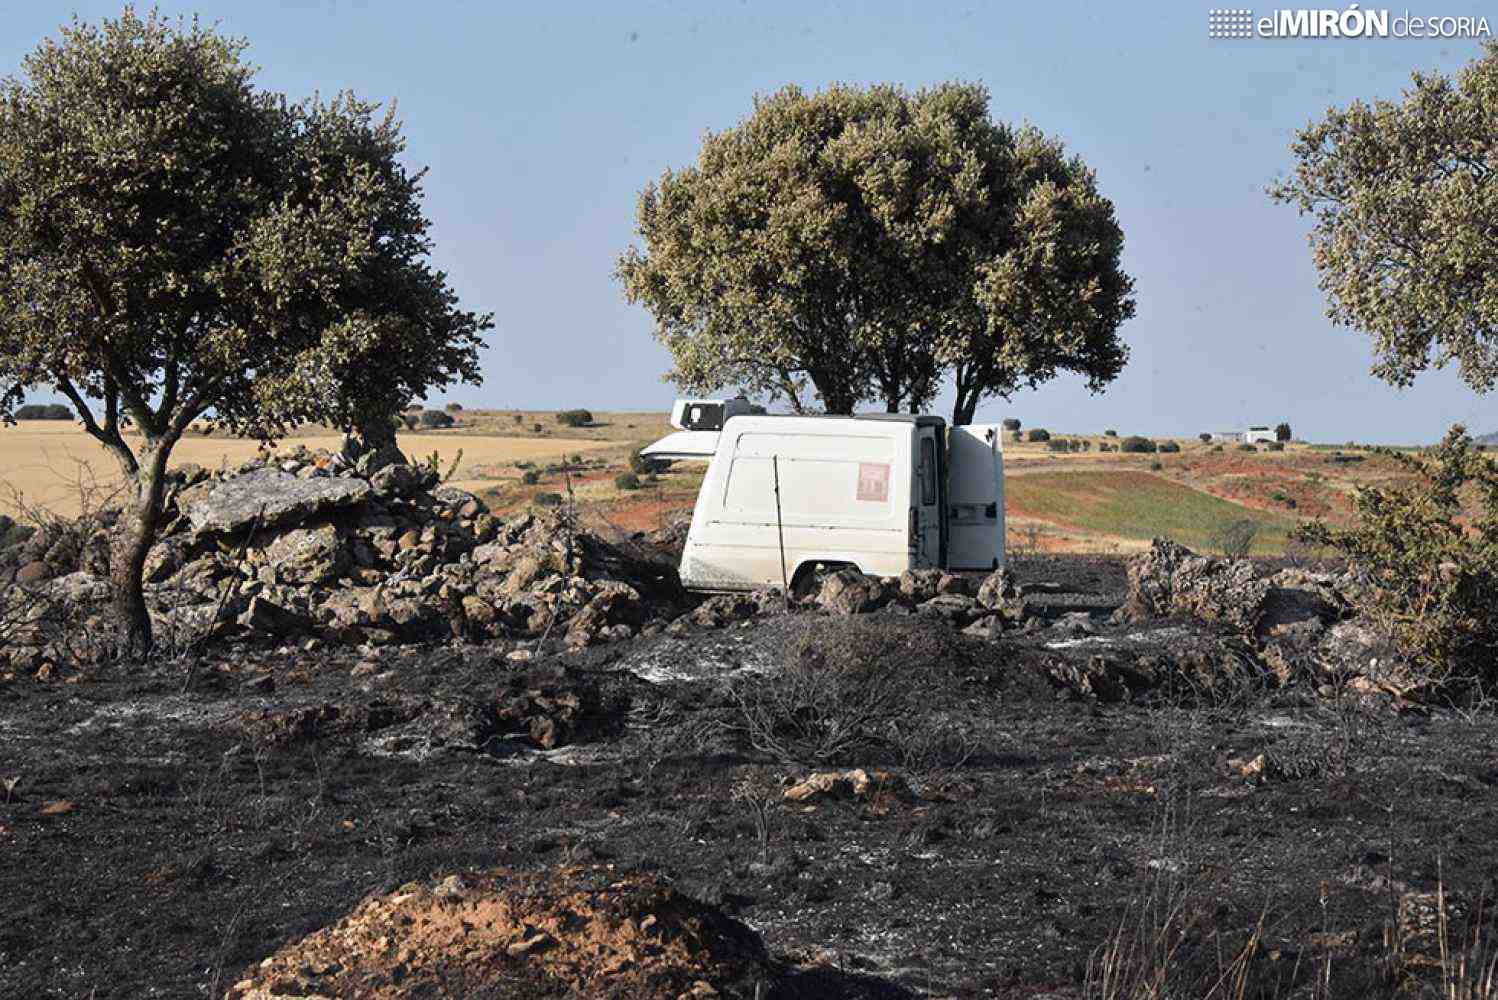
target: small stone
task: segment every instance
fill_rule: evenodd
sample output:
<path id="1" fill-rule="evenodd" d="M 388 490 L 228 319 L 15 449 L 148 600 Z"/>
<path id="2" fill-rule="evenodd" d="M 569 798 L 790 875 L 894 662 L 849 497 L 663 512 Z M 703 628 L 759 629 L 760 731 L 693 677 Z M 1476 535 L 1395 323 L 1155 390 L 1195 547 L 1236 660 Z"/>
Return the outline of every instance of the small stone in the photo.
<path id="1" fill-rule="evenodd" d="M 538 933 L 514 942 L 507 946 L 506 951 L 511 957 L 519 957 L 530 953 L 539 949 L 549 942 L 549 937 L 543 933 Z"/>
<path id="2" fill-rule="evenodd" d="M 249 691 L 266 694 L 272 693 L 275 689 L 276 685 L 274 677 L 271 673 L 264 673 L 251 677 L 244 682 L 243 688 Z"/>

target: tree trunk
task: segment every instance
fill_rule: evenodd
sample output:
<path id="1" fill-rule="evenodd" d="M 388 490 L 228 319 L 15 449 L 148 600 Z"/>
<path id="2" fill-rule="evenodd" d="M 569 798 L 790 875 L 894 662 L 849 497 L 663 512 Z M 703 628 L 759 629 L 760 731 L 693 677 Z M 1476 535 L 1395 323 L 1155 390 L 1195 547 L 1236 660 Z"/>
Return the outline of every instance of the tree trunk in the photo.
<path id="1" fill-rule="evenodd" d="M 130 658 L 143 657 L 151 651 L 154 638 L 143 591 L 144 563 L 154 542 L 160 518 L 160 505 L 144 502 L 129 506 L 121 515 L 111 544 L 110 577 L 113 610 L 117 622 L 120 654 Z"/>
<path id="2" fill-rule="evenodd" d="M 956 390 L 953 408 L 952 421 L 953 426 L 964 426 L 972 423 L 980 393 L 963 385 L 959 378 Z"/>
<path id="3" fill-rule="evenodd" d="M 143 450 L 137 467 L 135 495 L 122 512 L 111 540 L 110 576 L 112 603 L 118 629 L 119 653 L 130 658 L 148 656 L 153 646 L 154 638 L 143 591 L 144 564 L 156 537 L 162 514 L 166 464 L 171 444 L 159 442 Z"/>
<path id="4" fill-rule="evenodd" d="M 813 374 L 813 381 L 822 399 L 824 409 L 827 414 L 840 415 L 851 415 L 856 401 L 855 394 L 827 377 L 819 379 Z"/>
<path id="5" fill-rule="evenodd" d="M 342 449 L 342 456 L 352 464 L 358 463 L 367 454 L 373 455 L 368 464 L 367 472 L 371 473 L 392 464 L 410 464 L 397 445 L 393 418 L 388 417 L 381 419 L 370 419 L 346 431 Z"/>

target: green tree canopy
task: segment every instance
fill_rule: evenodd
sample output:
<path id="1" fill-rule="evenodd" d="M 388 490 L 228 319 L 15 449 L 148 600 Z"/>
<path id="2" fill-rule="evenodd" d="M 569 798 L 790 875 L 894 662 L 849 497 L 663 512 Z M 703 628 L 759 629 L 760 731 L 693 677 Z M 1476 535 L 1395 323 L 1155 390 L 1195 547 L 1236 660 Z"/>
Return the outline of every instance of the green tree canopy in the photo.
<path id="1" fill-rule="evenodd" d="M 461 311 L 443 275 L 429 267 L 428 222 L 420 207 L 421 175 L 398 162 L 405 145 L 395 118 L 351 96 L 295 103 L 255 87 L 242 42 L 190 23 L 126 12 L 96 27 L 75 22 L 24 59 L 22 76 L 0 81 L 0 415 L 7 415 L 29 388 L 50 387 L 72 401 L 88 431 L 113 454 L 135 488 L 112 552 L 111 571 L 128 644 L 138 650 L 151 643 L 139 576 L 161 514 L 164 471 L 173 446 L 194 419 L 207 415 L 233 429 L 268 440 L 296 422 L 319 421 L 389 433 L 390 415 L 429 387 L 479 379 L 477 351 L 491 318 Z M 127 414 L 142 436 L 133 447 L 119 431 Z"/>
<path id="2" fill-rule="evenodd" d="M 1355 102 L 1300 130 L 1291 148 L 1296 160 L 1294 175 L 1270 186 L 1272 198 L 1295 205 L 1314 220 L 1310 241 L 1331 320 L 1372 334 L 1376 359 L 1373 374 L 1395 385 L 1406 386 L 1422 371 L 1456 362 L 1462 379 L 1477 392 L 1489 392 L 1498 380 L 1498 129 L 1498 46 L 1489 43 L 1485 55 L 1451 78 L 1417 73 L 1400 101 Z"/>
<path id="3" fill-rule="evenodd" d="M 881 399 L 889 410 L 924 407 L 949 377 L 957 389 L 956 422 L 969 422 L 979 401 L 1071 371 L 1084 373 L 1095 390 L 1117 376 L 1128 356 L 1116 330 L 1133 313 L 1132 282 L 1119 268 L 1123 240 L 1110 203 L 1098 193 L 1092 171 L 1034 128 L 1013 129 L 990 120 L 986 88 L 954 82 L 910 93 L 898 86 L 832 87 L 810 96 L 794 86 L 756 100 L 753 113 L 733 128 L 706 136 L 696 165 L 668 171 L 640 195 L 636 222 L 643 245 L 626 250 L 616 268 L 628 300 L 645 305 L 675 363 L 669 377 L 693 393 L 737 385 L 796 403 L 809 382 L 829 412 L 848 413 L 861 400 Z"/>

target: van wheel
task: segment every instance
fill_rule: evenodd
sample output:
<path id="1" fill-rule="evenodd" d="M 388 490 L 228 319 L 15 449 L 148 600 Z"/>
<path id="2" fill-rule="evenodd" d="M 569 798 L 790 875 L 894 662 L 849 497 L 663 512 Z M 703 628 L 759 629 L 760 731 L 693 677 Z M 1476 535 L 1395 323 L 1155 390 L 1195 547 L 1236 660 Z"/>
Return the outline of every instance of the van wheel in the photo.
<path id="1" fill-rule="evenodd" d="M 793 576 L 790 584 L 792 597 L 799 601 L 804 601 L 814 597 L 820 590 L 823 582 L 826 577 L 842 569 L 857 569 L 857 567 L 847 563 L 825 562 L 801 563 Z"/>

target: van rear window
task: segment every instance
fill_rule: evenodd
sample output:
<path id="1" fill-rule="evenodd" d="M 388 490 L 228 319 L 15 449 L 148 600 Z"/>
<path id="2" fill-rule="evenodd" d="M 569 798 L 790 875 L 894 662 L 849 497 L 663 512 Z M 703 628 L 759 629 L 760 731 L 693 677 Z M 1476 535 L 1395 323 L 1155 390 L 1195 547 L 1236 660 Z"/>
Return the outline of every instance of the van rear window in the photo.
<path id="1" fill-rule="evenodd" d="M 920 439 L 920 465 L 919 470 L 921 501 L 922 506 L 928 506 L 936 504 L 936 461 L 934 440 L 928 436 Z"/>

